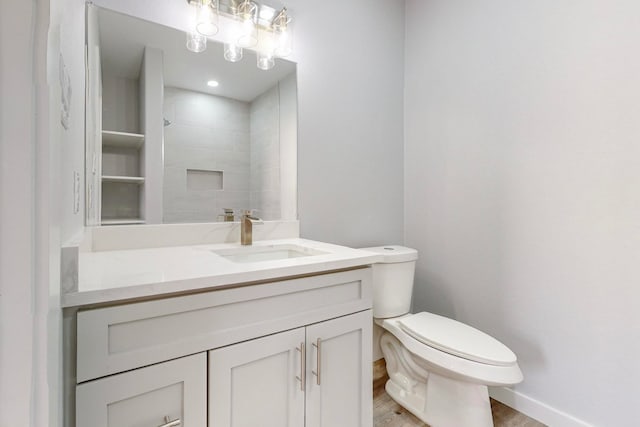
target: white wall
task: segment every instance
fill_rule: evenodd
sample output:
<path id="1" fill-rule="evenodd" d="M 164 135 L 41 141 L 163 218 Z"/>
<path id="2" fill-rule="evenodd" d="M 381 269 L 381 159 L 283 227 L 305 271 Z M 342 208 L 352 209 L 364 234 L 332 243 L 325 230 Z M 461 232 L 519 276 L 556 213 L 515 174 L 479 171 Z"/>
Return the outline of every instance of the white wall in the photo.
<path id="1" fill-rule="evenodd" d="M 294 47 L 298 64 L 298 203 L 302 237 L 359 247 L 401 242 L 403 226 L 403 157 L 403 50 L 404 2 L 393 0 L 310 1 L 294 0 L 287 3 L 295 19 Z"/>
<path id="2" fill-rule="evenodd" d="M 32 52 L 35 44 L 31 34 L 34 30 L 33 17 L 38 13 L 32 2 L 14 3 L 1 2 L 0 7 L 0 51 L 2 55 L 0 62 L 0 161 L 0 371 L 0 425 L 27 425 L 32 422 L 31 411 L 33 404 L 33 383 L 37 381 L 33 360 L 35 325 L 34 313 L 32 309 L 34 272 L 33 218 L 34 202 L 32 195 L 35 179 L 32 163 L 35 156 L 36 139 L 33 119 L 36 109 L 34 100 Z"/>
<path id="3" fill-rule="evenodd" d="M 85 153 L 85 202 L 86 226 L 95 226 L 101 224 L 102 162 L 102 136 L 101 132 L 103 127 L 102 72 L 101 61 L 100 38 L 97 9 L 92 7 L 87 7 L 87 30 L 86 34 L 87 52 L 87 68 L 86 77 L 87 98 L 85 104 L 86 130 Z"/>
<path id="4" fill-rule="evenodd" d="M 51 21 L 49 29 L 49 56 L 47 64 L 49 71 L 50 89 L 55 92 L 56 99 L 52 99 L 51 130 L 59 140 L 55 148 L 60 153 L 60 201 L 56 203 L 60 213 L 62 243 L 65 244 L 77 238 L 83 231 L 85 214 L 85 195 L 84 182 L 85 160 L 84 144 L 85 140 L 85 55 L 84 51 L 85 39 L 85 9 L 83 0 L 52 0 L 51 5 Z M 70 118 L 68 129 L 60 125 L 60 102 L 59 61 L 62 57 L 71 83 Z M 79 193 L 75 196 L 74 183 L 75 175 L 79 178 Z M 57 40 L 58 46 L 53 45 L 51 40 Z"/>
<path id="5" fill-rule="evenodd" d="M 60 401 L 61 364 L 59 291 L 60 242 L 68 240 L 82 229 L 83 213 L 82 181 L 75 187 L 74 170 L 82 179 L 84 128 L 84 56 L 83 52 L 84 16 L 84 3 L 79 0 L 51 2 L 1 2 L 0 7 L 0 94 L 0 129 L 2 142 L 0 152 L 0 425 L 41 426 L 57 426 L 61 420 Z M 63 129 L 61 122 L 60 53 L 65 59 L 67 73 L 74 82 L 70 96 L 68 129 Z M 74 188 L 80 190 L 79 199 L 74 196 Z"/>
<path id="6" fill-rule="evenodd" d="M 449 315 L 491 333 L 511 347 L 517 354 L 526 380 L 505 396 L 554 426 L 581 425 L 573 416 L 595 426 L 631 427 L 638 424 L 636 411 L 640 389 L 640 309 L 640 108 L 639 3 L 631 1 L 527 1 L 497 0 L 483 1 L 411 0 L 407 2 L 406 54 L 405 243 L 420 250 L 415 296 L 415 308 Z"/>

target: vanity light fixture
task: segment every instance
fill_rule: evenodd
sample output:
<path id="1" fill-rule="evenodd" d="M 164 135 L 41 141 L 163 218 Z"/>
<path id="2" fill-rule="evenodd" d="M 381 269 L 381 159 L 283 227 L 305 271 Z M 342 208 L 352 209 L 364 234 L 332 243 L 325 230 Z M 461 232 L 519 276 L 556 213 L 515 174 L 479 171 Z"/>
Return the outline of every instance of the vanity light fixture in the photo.
<path id="1" fill-rule="evenodd" d="M 240 61 L 243 57 L 243 49 L 235 43 L 224 43 L 224 57 L 226 61 L 232 62 L 236 62 Z"/>
<path id="2" fill-rule="evenodd" d="M 217 0 L 196 0 L 196 31 L 200 34 L 208 37 L 217 34 L 219 29 L 218 24 L 218 4 Z"/>
<path id="3" fill-rule="evenodd" d="M 275 58 L 272 52 L 257 52 L 257 67 L 262 70 L 269 70 L 275 66 Z"/>
<path id="4" fill-rule="evenodd" d="M 219 37 L 224 44 L 224 58 L 230 62 L 239 62 L 243 57 L 243 48 L 249 48 L 257 52 L 257 68 L 267 70 L 274 67 L 276 57 L 286 57 L 292 53 L 292 43 L 291 18 L 286 8 L 280 10 L 249 0 L 187 0 L 190 6 L 194 8 L 194 23 L 191 31 L 187 32 L 187 48 L 193 52 L 203 52 L 206 48 L 206 39 L 220 32 Z"/>
<path id="5" fill-rule="evenodd" d="M 193 29 L 187 33 L 187 37 L 186 46 L 188 50 L 197 53 L 203 52 L 206 48 L 207 37 L 217 34 L 218 30 L 218 5 L 217 0 L 190 0 L 189 5 L 194 9 L 192 13 L 194 17 Z"/>
<path id="6" fill-rule="evenodd" d="M 241 27 L 239 36 L 237 40 L 237 46 L 244 48 L 249 48 L 257 46 L 258 42 L 258 37 L 257 18 L 258 8 L 257 4 L 249 0 L 243 0 L 237 7 L 236 17 L 241 21 Z"/>
<path id="7" fill-rule="evenodd" d="M 293 36 L 290 24 L 291 18 L 288 14 L 285 6 L 275 17 L 272 24 L 274 35 L 274 55 L 280 57 L 286 57 L 292 53 L 292 42 Z"/>
<path id="8" fill-rule="evenodd" d="M 274 67 L 275 63 L 274 53 L 275 49 L 274 40 L 274 33 L 273 29 L 264 30 L 265 37 L 261 46 L 257 51 L 257 67 L 262 70 L 268 70 Z"/>
<path id="9" fill-rule="evenodd" d="M 207 38 L 200 34 L 195 31 L 187 32 L 186 39 L 186 46 L 189 51 L 196 53 L 202 52 L 206 50 L 206 44 Z"/>

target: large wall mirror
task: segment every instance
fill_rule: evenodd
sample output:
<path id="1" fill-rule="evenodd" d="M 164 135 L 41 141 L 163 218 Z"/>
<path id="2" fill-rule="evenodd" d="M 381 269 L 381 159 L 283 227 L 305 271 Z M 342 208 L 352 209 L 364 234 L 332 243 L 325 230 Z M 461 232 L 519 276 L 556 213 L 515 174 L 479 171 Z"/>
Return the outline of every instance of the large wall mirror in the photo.
<path id="1" fill-rule="evenodd" d="M 296 160 L 297 114 L 296 64 L 279 58 L 269 71 L 257 69 L 254 51 L 245 50 L 242 61 L 233 63 L 223 60 L 223 45 L 209 40 L 206 51 L 197 54 L 185 49 L 185 34 L 178 30 L 94 6 L 88 4 L 87 24 L 88 71 L 87 76 L 86 205 L 87 225 L 178 223 L 224 221 L 232 218 L 223 211 L 228 208 L 238 215 L 243 209 L 257 209 L 257 215 L 266 220 L 296 219 Z"/>

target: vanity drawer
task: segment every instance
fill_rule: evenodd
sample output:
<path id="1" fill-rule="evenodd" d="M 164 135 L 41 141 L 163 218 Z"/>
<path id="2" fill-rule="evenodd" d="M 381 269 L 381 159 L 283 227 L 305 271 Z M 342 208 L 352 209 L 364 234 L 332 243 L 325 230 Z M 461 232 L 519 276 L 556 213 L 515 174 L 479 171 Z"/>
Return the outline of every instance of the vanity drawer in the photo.
<path id="1" fill-rule="evenodd" d="M 207 361 L 206 352 L 194 355 L 78 385 L 76 389 L 76 427 L 105 427 L 178 425 L 182 427 L 200 427 L 206 425 L 207 411 L 206 401 L 207 391 Z"/>
<path id="2" fill-rule="evenodd" d="M 353 270 L 220 290 L 203 293 L 77 312 L 77 383 L 108 375 L 282 331 L 371 308 L 372 304 L 371 285 L 371 267 Z"/>

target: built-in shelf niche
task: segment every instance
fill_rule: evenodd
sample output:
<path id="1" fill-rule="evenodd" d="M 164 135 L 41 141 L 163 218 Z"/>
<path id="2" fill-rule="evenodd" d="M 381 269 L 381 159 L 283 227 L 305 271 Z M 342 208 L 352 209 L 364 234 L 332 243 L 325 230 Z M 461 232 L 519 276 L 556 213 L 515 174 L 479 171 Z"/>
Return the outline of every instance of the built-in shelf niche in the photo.
<path id="1" fill-rule="evenodd" d="M 141 224 L 145 222 L 141 214 L 141 202 L 143 195 L 145 179 L 141 172 L 142 150 L 144 143 L 144 135 L 135 133 L 102 130 L 102 206 L 101 225 Z"/>
<path id="2" fill-rule="evenodd" d="M 144 177 L 130 176 L 120 176 L 102 175 L 102 182 L 122 183 L 144 184 Z"/>
<path id="3" fill-rule="evenodd" d="M 110 224 L 143 223 L 140 206 L 141 194 L 141 186 L 138 182 L 120 181 L 110 181 L 103 178 L 102 187 L 102 218 L 101 223 L 104 225 Z"/>
<path id="4" fill-rule="evenodd" d="M 119 147 L 140 149 L 142 147 L 144 140 L 144 135 L 140 134 L 123 132 L 112 131 L 102 130 L 102 140 L 103 146 L 114 147 Z"/>
<path id="5" fill-rule="evenodd" d="M 137 219 L 133 218 L 135 219 L 116 219 L 114 220 L 104 219 L 101 221 L 101 225 L 124 225 L 139 224 L 143 224 L 146 222 L 143 220 Z"/>

